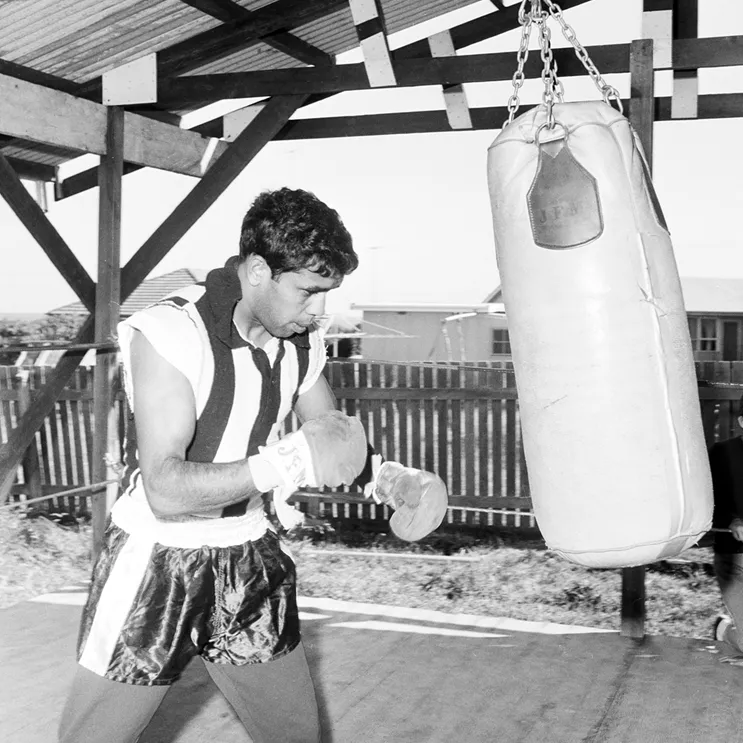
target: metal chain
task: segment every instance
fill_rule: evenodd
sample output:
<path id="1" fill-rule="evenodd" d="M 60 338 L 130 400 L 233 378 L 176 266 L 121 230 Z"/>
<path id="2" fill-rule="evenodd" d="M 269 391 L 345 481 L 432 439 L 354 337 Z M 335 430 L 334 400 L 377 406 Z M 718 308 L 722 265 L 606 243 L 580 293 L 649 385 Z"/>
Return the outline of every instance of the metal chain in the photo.
<path id="1" fill-rule="evenodd" d="M 517 57 L 518 64 L 517 69 L 512 79 L 513 87 L 513 92 L 509 99 L 507 106 L 509 113 L 507 124 L 512 122 L 518 110 L 520 103 L 519 92 L 525 81 L 524 68 L 529 52 L 529 47 L 532 29 L 532 20 L 531 13 L 525 13 L 525 7 L 527 0 L 523 0 L 519 12 L 519 21 L 522 28 L 521 39 Z"/>
<path id="2" fill-rule="evenodd" d="M 547 127 L 552 128 L 555 124 L 554 120 L 553 107 L 555 102 L 562 102 L 564 90 L 561 82 L 557 76 L 557 65 L 553 56 L 551 40 L 551 33 L 547 23 L 549 15 L 540 10 L 537 22 L 539 28 L 540 50 L 543 67 L 541 75 L 544 88 L 542 97 L 547 111 Z"/>
<path id="3" fill-rule="evenodd" d="M 623 106 L 620 95 L 617 89 L 607 83 L 591 59 L 586 49 L 580 42 L 574 29 L 564 18 L 562 8 L 553 0 L 544 0 L 550 16 L 559 24 L 566 40 L 573 46 L 577 56 L 584 66 L 607 104 L 611 105 L 610 101 L 614 100 L 617 104 L 619 111 L 623 114 Z"/>

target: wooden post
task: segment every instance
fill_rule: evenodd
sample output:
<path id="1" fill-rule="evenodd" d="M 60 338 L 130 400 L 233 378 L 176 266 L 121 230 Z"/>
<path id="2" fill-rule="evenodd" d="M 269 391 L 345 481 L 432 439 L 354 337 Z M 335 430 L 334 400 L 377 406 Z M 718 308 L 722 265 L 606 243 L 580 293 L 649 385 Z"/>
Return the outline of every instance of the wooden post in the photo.
<path id="1" fill-rule="evenodd" d="M 111 340 L 115 335 L 120 312 L 120 273 L 121 189 L 123 173 L 124 110 L 112 105 L 107 111 L 106 155 L 102 157 L 99 169 L 99 231 L 98 276 L 95 311 L 95 342 L 102 343 Z M 118 358 L 115 349 L 97 350 L 94 377 L 94 418 L 95 434 L 91 465 L 91 480 L 97 482 L 115 478 L 118 453 L 118 407 L 115 403 Z M 118 485 L 110 484 L 102 491 L 92 491 L 93 555 L 95 559 L 100 551 L 107 520 L 118 493 Z"/>
<path id="2" fill-rule="evenodd" d="M 29 499 L 37 498 L 42 496 L 42 489 L 39 465 L 38 454 L 34 439 L 29 446 L 24 455 L 22 463 L 24 477 Z M 16 375 L 16 389 L 18 396 L 18 412 L 20 417 L 27 411 L 31 403 L 30 386 L 29 382 L 30 370 L 21 368 Z"/>
<path id="3" fill-rule="evenodd" d="M 652 170 L 653 144 L 654 98 L 653 39 L 643 39 L 632 42 L 630 53 L 631 92 L 629 119 L 640 140 L 649 166 Z M 622 569 L 621 636 L 639 639 L 644 638 L 645 616 L 645 566 L 638 566 Z"/>

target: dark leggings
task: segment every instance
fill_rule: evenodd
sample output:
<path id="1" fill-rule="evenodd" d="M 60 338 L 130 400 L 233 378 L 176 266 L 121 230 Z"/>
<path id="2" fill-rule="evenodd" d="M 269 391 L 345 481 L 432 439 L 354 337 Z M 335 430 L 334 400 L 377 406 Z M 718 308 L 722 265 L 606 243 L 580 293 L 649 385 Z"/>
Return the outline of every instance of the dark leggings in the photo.
<path id="1" fill-rule="evenodd" d="M 208 673 L 235 711 L 254 743 L 317 743 L 321 740 L 316 697 L 302 643 L 286 656 L 268 662 L 238 666 L 205 662 Z M 152 718 L 170 687 L 134 685 L 107 680 L 79 665 L 60 722 L 59 743 L 135 743 Z"/>

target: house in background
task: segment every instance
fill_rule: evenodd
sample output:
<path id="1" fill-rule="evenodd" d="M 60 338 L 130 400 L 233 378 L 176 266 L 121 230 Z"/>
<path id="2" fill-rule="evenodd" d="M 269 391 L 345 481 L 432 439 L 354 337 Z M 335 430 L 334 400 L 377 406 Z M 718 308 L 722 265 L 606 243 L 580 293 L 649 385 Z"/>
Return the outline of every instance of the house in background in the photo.
<path id="1" fill-rule="evenodd" d="M 407 304 L 353 304 L 352 308 L 363 313 L 362 327 L 365 332 L 361 336 L 361 353 L 364 359 L 386 361 L 487 361 L 510 361 L 510 347 L 504 309 L 500 303 L 450 304 L 411 303 Z"/>
<path id="2" fill-rule="evenodd" d="M 510 344 L 502 294 L 500 285 L 479 304 L 357 304 L 352 307 L 362 312 L 363 320 L 386 328 L 395 335 L 384 338 L 361 338 L 361 353 L 364 358 L 387 361 L 502 361 L 510 359 Z M 682 278 L 681 282 L 695 361 L 743 361 L 743 279 Z"/>
<path id="3" fill-rule="evenodd" d="M 693 278 L 681 279 L 695 359 L 699 361 L 732 361 L 743 360 L 743 279 Z"/>
<path id="4" fill-rule="evenodd" d="M 135 312 L 145 308 L 156 302 L 169 294 L 196 283 L 204 281 L 208 272 L 204 269 L 188 268 L 183 268 L 146 280 L 140 284 L 124 302 L 121 307 L 120 314 L 122 319 L 130 317 Z M 85 317 L 89 313 L 82 303 L 78 301 L 55 309 L 46 314 L 51 315 L 72 315 Z"/>

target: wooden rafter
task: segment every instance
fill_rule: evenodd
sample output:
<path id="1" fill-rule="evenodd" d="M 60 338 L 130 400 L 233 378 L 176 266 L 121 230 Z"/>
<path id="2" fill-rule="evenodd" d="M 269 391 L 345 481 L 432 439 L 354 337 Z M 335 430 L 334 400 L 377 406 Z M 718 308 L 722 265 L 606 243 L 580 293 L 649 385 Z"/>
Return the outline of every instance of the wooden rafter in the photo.
<path id="1" fill-rule="evenodd" d="M 277 50 L 306 64 L 313 65 L 317 63 L 326 64 L 332 60 L 331 56 L 297 36 L 286 31 L 277 31 L 260 38 L 263 43 Z M 195 8 L 225 23 L 253 20 L 255 13 L 240 5 L 232 0 L 180 0 L 185 4 Z"/>
<path id="2" fill-rule="evenodd" d="M 12 157 L 5 158 L 20 178 L 35 181 L 55 182 L 57 176 L 56 168 L 54 166 L 28 161 L 20 158 Z"/>
<path id="3" fill-rule="evenodd" d="M 314 0 L 310 3 L 303 0 L 279 0 L 254 12 L 250 19 L 224 24 L 216 28 L 201 33 L 161 51 L 158 56 L 159 75 L 169 77 L 187 72 L 206 64 L 216 61 L 258 43 L 263 37 L 321 19 L 325 16 L 346 6 L 346 0 Z"/>

